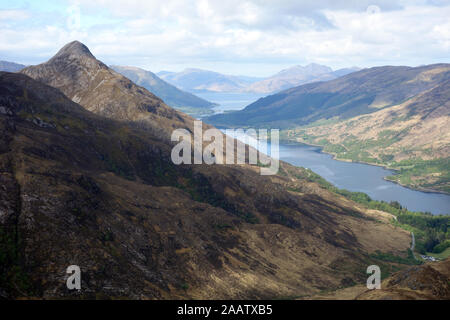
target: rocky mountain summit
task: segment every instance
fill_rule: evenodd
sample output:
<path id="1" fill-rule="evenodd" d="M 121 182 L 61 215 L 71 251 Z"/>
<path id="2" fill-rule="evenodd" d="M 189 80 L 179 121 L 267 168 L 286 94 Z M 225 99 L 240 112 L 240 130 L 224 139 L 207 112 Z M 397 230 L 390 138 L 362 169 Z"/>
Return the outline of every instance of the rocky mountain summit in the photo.
<path id="1" fill-rule="evenodd" d="M 71 100 L 82 105 L 88 110 L 101 115 L 127 121 L 140 121 L 148 123 L 148 127 L 155 131 L 164 131 L 160 137 L 166 137 L 173 129 L 172 125 L 185 128 L 187 122 L 193 122 L 192 118 L 169 107 L 158 97 L 145 89 L 135 84 L 127 78 L 116 72 L 94 57 L 87 47 L 77 40 L 66 45 L 53 57 L 48 62 L 35 66 L 29 66 L 20 72 L 41 82 L 59 89 Z"/>

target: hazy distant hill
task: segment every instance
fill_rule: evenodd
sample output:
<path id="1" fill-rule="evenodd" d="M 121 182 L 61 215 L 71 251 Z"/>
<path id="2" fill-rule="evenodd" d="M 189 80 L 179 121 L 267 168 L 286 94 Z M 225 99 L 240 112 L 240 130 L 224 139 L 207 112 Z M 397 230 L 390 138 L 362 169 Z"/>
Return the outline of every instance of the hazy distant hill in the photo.
<path id="1" fill-rule="evenodd" d="M 215 92 L 239 92 L 245 89 L 249 84 L 262 79 L 260 78 L 256 78 L 241 76 L 226 75 L 212 71 L 190 68 L 180 72 L 174 72 L 162 71 L 156 74 L 166 81 L 176 86 L 181 89 L 191 92 L 202 92 L 206 91 Z"/>
<path id="2" fill-rule="evenodd" d="M 25 67 L 25 65 L 19 64 L 12 62 L 4 61 L 0 61 L 0 71 L 12 72 L 16 72 L 19 71 Z"/>
<path id="3" fill-rule="evenodd" d="M 120 73 L 139 85 L 142 86 L 162 99 L 169 105 L 175 108 L 189 113 L 196 110 L 201 112 L 205 109 L 208 110 L 215 106 L 215 104 L 187 92 L 181 90 L 161 79 L 153 73 L 136 67 L 120 66 L 112 66 L 112 69 Z"/>
<path id="4" fill-rule="evenodd" d="M 348 74 L 354 72 L 361 70 L 361 68 L 357 67 L 352 67 L 348 68 L 342 68 L 335 71 L 333 71 L 333 75 L 337 77 L 340 77 Z"/>
<path id="5" fill-rule="evenodd" d="M 168 82 L 184 90 L 191 92 L 242 92 L 265 93 L 272 93 L 297 86 L 303 84 L 312 82 L 330 80 L 358 70 L 357 67 L 341 69 L 334 71 L 329 67 L 317 64 L 310 64 L 306 66 L 296 66 L 283 70 L 276 74 L 267 78 L 243 76 L 227 75 L 205 70 L 197 69 L 186 69 L 181 72 L 162 71 L 157 73 L 158 76 Z"/>
<path id="6" fill-rule="evenodd" d="M 317 64 L 310 64 L 305 66 L 296 66 L 283 70 L 276 74 L 266 79 L 254 83 L 248 86 L 244 91 L 263 93 L 272 93 L 304 84 L 319 81 L 331 80 L 355 71 L 359 70 L 359 68 L 351 68 L 341 69 L 334 71 L 329 67 Z"/>

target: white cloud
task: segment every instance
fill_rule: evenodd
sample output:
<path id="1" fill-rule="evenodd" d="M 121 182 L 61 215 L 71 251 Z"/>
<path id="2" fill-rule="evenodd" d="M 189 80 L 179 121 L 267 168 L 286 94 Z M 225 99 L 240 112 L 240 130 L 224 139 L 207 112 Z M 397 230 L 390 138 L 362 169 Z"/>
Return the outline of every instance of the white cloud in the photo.
<path id="1" fill-rule="evenodd" d="M 221 72 L 266 75 L 293 64 L 312 62 L 325 63 L 337 68 L 354 65 L 367 66 L 384 64 L 413 65 L 448 61 L 450 46 L 450 26 L 447 18 L 450 14 L 450 3 L 441 2 L 430 5 L 429 1 L 324 1 L 266 1 L 262 0 L 194 1 L 167 0 L 161 1 L 111 0 L 78 0 L 82 15 L 80 29 L 69 31 L 65 23 L 48 21 L 37 26 L 23 21 L 35 19 L 39 12 L 29 12 L 12 14 L 10 10 L 0 10 L 0 55 L 19 62 L 39 62 L 34 57 L 51 56 L 64 43 L 76 39 L 85 42 L 98 57 L 108 63 L 133 64 L 155 70 L 188 67 L 212 68 Z M 22 18 L 22 25 L 3 23 L 2 17 Z M 19 57 L 30 61 L 18 61 Z"/>
<path id="2" fill-rule="evenodd" d="M 0 21 L 2 22 L 14 20 L 12 21 L 20 21 L 29 18 L 29 14 L 26 11 L 22 10 L 1 10 L 0 13 Z"/>

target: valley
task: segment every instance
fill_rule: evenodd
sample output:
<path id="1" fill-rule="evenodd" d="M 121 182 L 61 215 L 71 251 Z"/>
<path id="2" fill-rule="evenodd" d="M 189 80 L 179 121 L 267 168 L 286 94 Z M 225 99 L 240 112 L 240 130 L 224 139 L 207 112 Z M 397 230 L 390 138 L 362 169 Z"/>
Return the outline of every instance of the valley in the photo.
<path id="1" fill-rule="evenodd" d="M 20 317 L 22 312 L 60 316 L 59 312 L 39 310 L 50 301 L 71 301 L 70 314 L 79 318 L 94 314 L 82 305 L 101 304 L 90 300 L 109 300 L 107 308 L 95 308 L 103 318 L 105 310 L 128 317 L 140 307 L 151 318 L 184 319 L 248 318 L 292 319 L 305 315 L 343 317 L 363 315 L 369 309 L 372 316 L 385 317 L 396 304 L 379 301 L 377 306 L 358 312 L 349 311 L 349 302 L 327 303 L 304 300 L 450 300 L 450 21 L 450 1 L 410 1 L 293 1 L 134 0 L 130 1 L 19 0 L 0 2 L 0 296 L 3 313 Z M 445 301 L 439 311 L 418 303 L 398 307 L 404 318 L 422 311 L 446 314 Z"/>
<path id="2" fill-rule="evenodd" d="M 413 188 L 409 185 L 403 185 L 394 180 L 399 177 L 399 171 L 384 168 L 379 162 L 370 162 L 359 159 L 349 159 L 328 155 L 333 153 L 328 148 L 321 145 L 319 139 L 313 141 L 310 135 L 304 134 L 301 139 L 299 133 L 314 126 L 303 129 L 291 130 L 281 130 L 280 135 L 281 140 L 280 147 L 280 159 L 294 165 L 309 168 L 337 187 L 355 192 L 362 192 L 376 200 L 388 202 L 397 201 L 412 211 L 431 212 L 435 214 L 450 214 L 450 196 L 442 192 L 437 192 L 433 190 L 420 190 L 420 188 Z M 213 99 L 227 112 L 242 110 L 241 100 L 230 100 L 229 95 L 219 94 L 209 94 L 205 97 Z M 243 102 L 251 100 L 253 96 L 248 97 L 244 96 Z M 330 122 L 317 122 L 324 127 Z M 257 143 L 250 143 L 253 147 L 258 148 Z M 331 134 L 334 128 L 330 128 L 327 134 Z M 245 141 L 247 137 L 243 136 L 239 139 Z M 447 171 L 447 167 L 441 169 Z"/>
<path id="3" fill-rule="evenodd" d="M 369 163 L 384 166 L 396 170 L 396 175 L 390 175 L 387 179 L 418 190 L 435 191 L 450 193 L 450 133 L 448 129 L 450 125 L 450 86 L 448 80 L 440 85 L 400 104 L 369 114 L 351 118 L 343 121 L 318 121 L 307 126 L 285 130 L 285 138 L 307 143 L 323 146 L 325 151 L 335 155 L 338 159 Z"/>
<path id="4" fill-rule="evenodd" d="M 396 261 L 408 257 L 410 233 L 381 220 L 381 215 L 323 186 L 310 171 L 281 162 L 279 175 L 261 176 L 257 165 L 174 165 L 170 159 L 171 147 L 170 135 L 174 128 L 193 130 L 194 119 L 168 107 L 161 99 L 112 70 L 93 56 L 87 47 L 77 41 L 68 44 L 46 63 L 25 68 L 20 74 L 0 72 L 1 131 L 0 160 L 2 194 L 0 204 L 1 286 L 4 298 L 72 298 L 95 299 L 128 297 L 132 299 L 217 298 L 227 299 L 246 298 L 258 299 L 318 293 L 325 288 L 334 289 L 365 281 L 367 264 L 380 264 L 387 275 L 402 268 Z M 77 264 L 83 269 L 82 291 L 68 291 L 64 283 L 66 266 Z M 375 254 L 379 249 L 390 258 Z"/>
<path id="5" fill-rule="evenodd" d="M 450 214 L 450 196 L 445 194 L 424 192 L 413 190 L 385 180 L 386 177 L 395 176 L 395 172 L 376 166 L 358 163 L 353 163 L 345 161 L 338 161 L 334 159 L 330 155 L 323 153 L 321 148 L 312 146 L 295 143 L 280 143 L 280 159 L 294 165 L 310 169 L 337 187 L 343 189 L 355 192 L 362 192 L 368 195 L 375 200 L 388 202 L 395 201 L 412 211 L 430 212 L 434 214 Z"/>
<path id="6" fill-rule="evenodd" d="M 417 256 L 428 255 L 440 259 L 450 258 L 450 242 L 447 229 L 450 223 L 449 207 L 450 201 L 450 196 L 445 194 L 424 192 L 418 191 L 403 187 L 398 184 L 385 180 L 386 175 L 393 173 L 378 166 L 336 160 L 329 155 L 321 152 L 321 148 L 314 146 L 303 145 L 298 143 L 281 143 L 279 147 L 279 159 L 297 166 L 304 167 L 308 173 L 308 179 L 318 183 L 324 188 L 355 202 L 378 214 L 382 213 L 386 215 L 383 219 L 397 226 L 416 234 L 417 244 L 414 248 Z M 250 141 L 250 145 L 258 148 L 258 143 L 244 135 L 240 135 L 235 137 L 243 141 Z"/>
<path id="7" fill-rule="evenodd" d="M 340 119 L 336 116 L 327 120 L 319 120 L 303 126 L 288 125 L 281 132 L 280 159 L 296 165 L 308 168 L 326 179 L 316 178 L 327 188 L 372 209 L 386 211 L 401 217 L 402 227 L 415 232 L 419 239 L 420 253 L 442 258 L 448 257 L 448 236 L 445 231 L 449 224 L 448 217 L 431 219 L 430 214 L 449 214 L 450 200 L 446 190 L 449 182 L 448 171 L 450 167 L 448 163 L 449 134 L 447 64 L 421 68 L 433 70 L 415 77 L 413 83 L 419 79 L 434 81 L 427 76 L 431 74 L 438 75 L 437 85 L 413 97 L 398 105 L 382 108 L 378 111 L 347 119 Z M 210 117 L 205 120 L 223 127 L 238 127 L 239 120 L 252 122 L 269 113 L 262 105 L 266 100 L 269 104 L 283 93 L 261 99 L 238 111 Z M 432 226 L 434 221 L 441 221 L 444 232 L 437 236 Z M 277 127 L 281 124 L 275 120 L 274 122 L 255 124 L 264 128 Z M 333 154 L 338 161 L 325 154 L 321 154 L 322 151 Z M 382 156 L 368 158 L 377 152 Z M 275 109 L 270 117 L 276 119 Z M 308 89 L 308 84 L 297 89 Z M 434 249 L 440 242 L 444 245 Z M 284 105 L 278 105 L 272 108 L 280 108 Z M 305 103 L 300 100 L 298 107 Z M 394 169 L 386 170 L 381 166 Z M 392 180 L 396 184 L 383 180 Z M 248 116 L 254 113 L 254 118 Z"/>
<path id="8" fill-rule="evenodd" d="M 394 170 L 398 173 L 387 178 L 410 188 L 426 191 L 449 192 L 450 174 L 449 170 L 450 134 L 449 80 L 450 68 L 447 63 L 414 68 L 404 67 L 379 67 L 358 71 L 331 81 L 314 83 L 293 88 L 258 100 L 239 111 L 207 117 L 206 121 L 218 126 L 228 127 L 245 126 L 283 128 L 282 139 L 314 145 L 323 146 L 323 151 L 335 155 L 338 159 L 380 165 Z"/>

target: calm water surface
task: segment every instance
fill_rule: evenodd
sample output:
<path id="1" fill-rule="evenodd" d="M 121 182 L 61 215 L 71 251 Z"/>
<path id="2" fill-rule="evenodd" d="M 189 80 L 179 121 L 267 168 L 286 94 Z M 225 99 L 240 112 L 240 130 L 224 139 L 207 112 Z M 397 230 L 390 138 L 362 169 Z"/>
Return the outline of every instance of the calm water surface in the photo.
<path id="1" fill-rule="evenodd" d="M 195 95 L 212 102 L 219 104 L 219 106 L 216 106 L 213 110 L 217 113 L 222 113 L 230 110 L 234 111 L 243 109 L 246 106 L 264 96 L 265 95 L 260 94 L 250 93 L 219 93 L 209 92 L 207 93 L 195 93 Z"/>
<path id="2" fill-rule="evenodd" d="M 322 153 L 320 148 L 306 145 L 286 145 L 282 144 L 280 147 L 280 159 L 294 165 L 305 167 L 310 169 L 338 187 L 352 191 L 359 191 L 368 194 L 372 199 L 388 201 L 397 201 L 412 211 L 428 211 L 434 214 L 450 214 L 450 195 L 435 193 L 427 193 L 409 189 L 392 182 L 384 180 L 383 177 L 394 174 L 394 172 L 381 167 L 364 164 L 338 161 L 333 159 L 331 155 Z"/>

